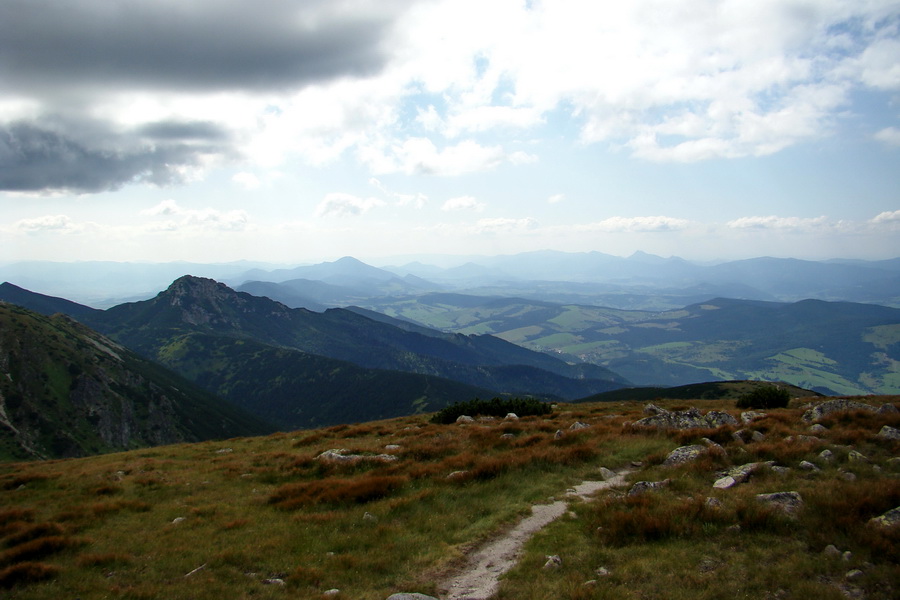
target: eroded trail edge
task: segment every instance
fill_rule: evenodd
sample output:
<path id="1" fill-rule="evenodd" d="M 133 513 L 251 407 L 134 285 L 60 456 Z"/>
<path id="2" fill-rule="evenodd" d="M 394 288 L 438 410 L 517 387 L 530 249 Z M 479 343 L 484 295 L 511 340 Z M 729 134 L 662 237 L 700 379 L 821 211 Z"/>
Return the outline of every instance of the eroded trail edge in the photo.
<path id="1" fill-rule="evenodd" d="M 532 514 L 521 521 L 511 530 L 497 539 L 492 540 L 474 552 L 464 570 L 445 581 L 441 586 L 443 592 L 441 597 L 447 600 L 487 600 L 494 596 L 498 590 L 500 577 L 515 565 L 526 542 L 537 532 L 564 514 L 568 506 L 567 500 L 575 498 L 587 499 L 599 491 L 622 485 L 627 471 L 621 471 L 616 476 L 604 481 L 585 481 L 568 492 L 565 500 L 560 500 L 547 504 L 537 504 L 532 506 Z"/>

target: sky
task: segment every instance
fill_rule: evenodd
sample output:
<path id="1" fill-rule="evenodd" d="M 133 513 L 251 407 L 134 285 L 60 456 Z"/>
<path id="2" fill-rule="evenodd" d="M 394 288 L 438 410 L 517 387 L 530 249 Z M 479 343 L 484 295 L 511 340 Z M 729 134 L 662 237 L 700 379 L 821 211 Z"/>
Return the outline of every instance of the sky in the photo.
<path id="1" fill-rule="evenodd" d="M 900 256 L 900 0 L 478 0 L 121 0 L 1 0 L 0 5 L 0 261 L 74 260 L 314 263 L 350 255 L 373 263 L 420 254 L 491 255 L 543 250 L 629 255 L 637 251 L 703 261 L 761 257 L 885 259 Z"/>

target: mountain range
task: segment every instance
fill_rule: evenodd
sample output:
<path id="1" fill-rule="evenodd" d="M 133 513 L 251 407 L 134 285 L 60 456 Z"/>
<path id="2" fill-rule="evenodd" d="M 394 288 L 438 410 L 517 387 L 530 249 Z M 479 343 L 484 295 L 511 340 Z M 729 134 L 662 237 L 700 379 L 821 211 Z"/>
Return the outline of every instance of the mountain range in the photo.
<path id="1" fill-rule="evenodd" d="M 365 303 L 368 298 L 442 292 L 522 298 L 638 310 L 667 310 L 715 297 L 788 302 L 806 299 L 861 302 L 900 307 L 900 258 L 874 261 L 848 260 L 815 261 L 767 257 L 716 263 L 698 263 L 675 257 L 666 258 L 638 252 L 626 258 L 595 252 L 574 253 L 541 251 L 504 256 L 430 257 L 372 266 L 350 257 L 312 265 L 288 267 L 245 262 L 221 264 L 81 262 L 77 263 L 25 262 L 0 265 L 0 281 L 10 281 L 28 289 L 104 309 L 126 301 L 150 298 L 180 275 L 187 273 L 219 280 L 233 288 L 259 295 L 265 283 L 265 294 L 292 307 L 304 307 L 313 310 Z"/>

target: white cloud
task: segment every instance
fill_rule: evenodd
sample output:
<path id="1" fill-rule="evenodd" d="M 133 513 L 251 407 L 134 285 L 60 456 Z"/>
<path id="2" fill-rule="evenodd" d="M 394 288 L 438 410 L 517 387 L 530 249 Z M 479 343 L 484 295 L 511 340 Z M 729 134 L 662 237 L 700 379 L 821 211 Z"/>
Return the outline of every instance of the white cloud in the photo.
<path id="1" fill-rule="evenodd" d="M 446 211 L 469 211 L 482 212 L 486 207 L 485 203 L 478 202 L 473 196 L 462 196 L 449 199 L 442 205 L 441 210 Z"/>
<path id="2" fill-rule="evenodd" d="M 221 211 L 210 207 L 202 209 L 189 209 L 181 207 L 177 202 L 169 198 L 151 208 L 140 211 L 141 216 L 157 217 L 164 216 L 178 218 L 152 222 L 144 226 L 149 230 L 161 231 L 192 230 L 241 231 L 247 228 L 249 224 L 248 214 L 243 210 Z"/>
<path id="3" fill-rule="evenodd" d="M 551 204 L 556 204 L 562 202 L 565 198 L 564 194 L 558 193 L 559 194 L 550 195 L 552 196 L 548 197 L 547 202 Z"/>
<path id="4" fill-rule="evenodd" d="M 679 218 L 665 216 L 617 217 L 608 218 L 601 221 L 577 226 L 578 230 L 596 231 L 614 233 L 659 232 L 677 231 L 686 229 L 692 225 L 690 221 Z"/>
<path id="5" fill-rule="evenodd" d="M 395 199 L 396 205 L 402 207 L 411 206 L 417 209 L 423 208 L 428 201 L 428 197 L 424 194 L 420 193 L 410 194 L 395 192 L 389 189 L 379 180 L 373 177 L 369 179 L 368 183 L 380 191 L 387 196 Z"/>
<path id="6" fill-rule="evenodd" d="M 231 180 L 245 189 L 250 190 L 254 190 L 260 187 L 261 183 L 257 176 L 248 172 L 239 172 L 232 176 Z"/>
<path id="7" fill-rule="evenodd" d="M 750 216 L 740 218 L 727 222 L 726 226 L 733 229 L 754 230 L 786 230 L 809 231 L 824 229 L 832 226 L 827 217 L 823 216 L 812 218 L 765 216 Z"/>
<path id="8" fill-rule="evenodd" d="M 900 146 L 900 129 L 893 127 L 889 127 L 879 130 L 874 136 L 875 139 L 889 146 Z"/>
<path id="9" fill-rule="evenodd" d="M 879 225 L 885 224 L 890 225 L 896 225 L 900 224 L 900 210 L 896 210 L 894 211 L 886 211 L 879 214 L 871 220 L 872 224 Z"/>
<path id="10" fill-rule="evenodd" d="M 363 150 L 361 156 L 376 172 L 385 173 L 401 172 L 410 175 L 456 176 L 467 173 L 492 170 L 508 159 L 504 150 L 499 145 L 484 146 L 473 140 L 467 140 L 439 149 L 430 138 L 418 137 L 411 137 L 387 149 L 374 144 Z"/>
<path id="11" fill-rule="evenodd" d="M 20 232 L 33 233 L 44 231 L 66 232 L 70 232 L 75 229 L 75 225 L 67 215 L 47 215 L 41 217 L 19 220 L 14 224 L 14 228 Z"/>
<path id="12" fill-rule="evenodd" d="M 505 218 L 480 219 L 471 230 L 475 233 L 480 234 L 513 233 L 522 233 L 537 229 L 539 225 L 535 219 L 528 217 L 519 219 Z"/>
<path id="13" fill-rule="evenodd" d="M 372 197 L 364 198 L 358 197 L 350 194 L 337 192 L 327 194 L 317 207 L 315 212 L 316 216 L 356 216 L 364 214 L 373 209 L 384 206 L 385 202 L 377 198 Z"/>

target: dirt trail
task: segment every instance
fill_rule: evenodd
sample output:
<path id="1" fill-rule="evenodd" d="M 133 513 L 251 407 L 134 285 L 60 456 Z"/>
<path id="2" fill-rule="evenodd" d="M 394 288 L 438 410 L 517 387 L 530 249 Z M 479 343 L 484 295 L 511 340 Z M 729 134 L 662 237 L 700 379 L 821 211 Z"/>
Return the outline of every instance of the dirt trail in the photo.
<path id="1" fill-rule="evenodd" d="M 444 593 L 440 596 L 448 600 L 487 600 L 496 594 L 499 587 L 499 578 L 514 566 L 524 545 L 532 535 L 564 514 L 568 505 L 566 500 L 559 500 L 549 504 L 540 504 L 532 506 L 532 514 L 521 521 L 511 530 L 497 539 L 491 541 L 473 553 L 463 571 L 444 581 L 441 587 Z M 567 499 L 578 498 L 586 499 L 600 490 L 622 485 L 627 471 L 623 471 L 606 481 L 585 481 L 567 493 Z"/>

